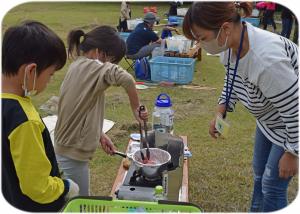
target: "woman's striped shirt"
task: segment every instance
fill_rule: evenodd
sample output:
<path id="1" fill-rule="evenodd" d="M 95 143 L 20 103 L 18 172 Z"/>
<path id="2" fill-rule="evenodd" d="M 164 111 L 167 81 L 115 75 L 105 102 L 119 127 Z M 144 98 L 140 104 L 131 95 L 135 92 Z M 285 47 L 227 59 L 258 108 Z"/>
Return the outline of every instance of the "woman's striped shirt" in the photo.
<path id="1" fill-rule="evenodd" d="M 292 42 L 285 38 L 275 34 L 252 26 L 251 24 L 247 23 L 247 30 L 249 41 L 249 50 L 245 56 L 240 60 L 236 77 L 233 84 L 233 88 L 229 105 L 229 111 L 233 111 L 236 103 L 239 100 L 256 118 L 257 125 L 268 139 L 272 142 L 282 147 L 292 153 L 298 156 L 298 47 Z M 235 63 L 236 58 L 232 55 L 231 58 L 229 74 L 229 86 L 231 86 Z M 219 104 L 224 104 L 226 101 L 226 88 L 227 76 L 225 76 L 223 91 L 219 99 Z M 227 72 L 228 51 L 222 53 L 220 58 Z"/>

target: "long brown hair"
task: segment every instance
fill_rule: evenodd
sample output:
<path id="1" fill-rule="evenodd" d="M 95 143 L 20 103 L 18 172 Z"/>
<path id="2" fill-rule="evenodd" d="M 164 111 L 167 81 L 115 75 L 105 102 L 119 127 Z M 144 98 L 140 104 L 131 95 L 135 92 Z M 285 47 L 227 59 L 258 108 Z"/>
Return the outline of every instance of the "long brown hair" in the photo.
<path id="1" fill-rule="evenodd" d="M 241 19 L 241 15 L 244 17 L 250 16 L 252 11 L 252 3 L 248 2 L 242 2 L 238 3 L 232 2 L 194 2 L 188 10 L 184 18 L 183 25 L 183 32 L 186 37 L 193 40 L 197 40 L 195 39 L 191 32 L 191 28 L 193 24 L 208 30 L 218 31 L 224 22 L 231 22 L 238 23 Z"/>
<path id="2" fill-rule="evenodd" d="M 79 29 L 75 29 L 71 31 L 68 35 L 68 57 L 72 57 L 75 55 L 80 56 L 81 52 L 85 53 L 93 49 L 98 49 L 103 52 L 108 56 L 112 56 L 114 60 L 113 64 L 114 63 L 118 63 L 124 56 L 126 52 L 126 44 L 120 37 L 115 29 L 109 26 L 99 26 L 85 34 L 83 30 Z"/>

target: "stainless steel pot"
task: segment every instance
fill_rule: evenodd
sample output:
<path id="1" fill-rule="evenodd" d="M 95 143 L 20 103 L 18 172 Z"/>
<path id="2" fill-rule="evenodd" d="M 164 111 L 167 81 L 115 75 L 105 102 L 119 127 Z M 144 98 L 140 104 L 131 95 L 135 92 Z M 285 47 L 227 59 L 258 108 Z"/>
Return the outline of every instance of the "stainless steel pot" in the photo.
<path id="1" fill-rule="evenodd" d="M 143 175 L 148 178 L 155 178 L 159 176 L 160 176 L 161 172 L 167 168 L 167 164 L 169 163 L 171 159 L 171 155 L 167 151 L 157 148 L 149 148 L 150 152 L 150 161 L 147 163 L 143 163 L 142 157 L 141 156 L 141 152 L 145 154 L 146 154 L 146 148 L 145 148 L 135 152 L 132 157 L 132 159 L 136 167 L 140 169 Z"/>
<path id="2" fill-rule="evenodd" d="M 142 161 L 141 153 L 145 154 L 143 155 L 145 156 L 147 148 L 135 151 L 133 154 L 127 154 L 120 152 L 116 151 L 115 154 L 119 155 L 125 158 L 129 158 L 133 163 L 137 169 L 141 170 L 141 173 L 146 177 L 150 179 L 152 178 L 156 178 L 161 175 L 162 171 L 166 170 L 167 169 L 167 165 L 170 161 L 171 159 L 171 155 L 167 151 L 157 148 L 149 148 L 150 152 L 150 160 L 148 163 L 144 163 L 143 159 Z"/>

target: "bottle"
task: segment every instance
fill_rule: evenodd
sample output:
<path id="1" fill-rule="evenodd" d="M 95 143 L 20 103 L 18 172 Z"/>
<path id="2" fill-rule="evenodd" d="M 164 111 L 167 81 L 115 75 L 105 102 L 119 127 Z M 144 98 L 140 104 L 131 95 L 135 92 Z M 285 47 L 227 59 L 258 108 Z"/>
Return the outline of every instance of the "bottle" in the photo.
<path id="1" fill-rule="evenodd" d="M 155 47 L 152 52 L 151 54 L 153 58 L 157 56 L 164 56 L 165 48 L 165 42 L 164 38 L 161 42 L 161 43 L 160 47 Z"/>
<path id="2" fill-rule="evenodd" d="M 163 187 L 159 185 L 155 187 L 154 194 L 154 201 L 165 200 L 165 198 L 163 194 Z"/>
<path id="3" fill-rule="evenodd" d="M 166 40 L 164 39 L 162 39 L 160 47 L 162 53 L 164 56 L 164 54 L 166 47 Z"/>
<path id="4" fill-rule="evenodd" d="M 153 53 L 151 53 L 153 58 L 159 56 L 163 56 L 163 52 L 161 48 L 162 47 L 155 47 L 152 52 Z"/>
<path id="5" fill-rule="evenodd" d="M 164 133 L 168 133 L 173 134 L 174 130 L 173 131 L 173 126 L 174 112 L 171 107 L 172 103 L 170 98 L 167 94 L 161 93 L 157 98 L 155 102 L 154 113 L 153 111 L 152 118 L 153 129 L 156 133 L 156 131 Z"/>

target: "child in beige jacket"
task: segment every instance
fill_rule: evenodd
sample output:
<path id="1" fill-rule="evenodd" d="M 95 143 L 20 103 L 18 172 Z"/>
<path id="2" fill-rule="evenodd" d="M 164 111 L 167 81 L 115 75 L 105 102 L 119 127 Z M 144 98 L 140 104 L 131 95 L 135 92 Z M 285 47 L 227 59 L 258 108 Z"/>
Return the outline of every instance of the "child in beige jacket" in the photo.
<path id="1" fill-rule="evenodd" d="M 114 63 L 118 63 L 123 57 L 126 51 L 126 44 L 112 27 L 106 26 L 100 26 L 85 34 L 82 30 L 74 30 L 70 32 L 68 36 L 69 56 L 77 56 L 76 60 L 71 64 L 60 89 L 60 99 L 58 107 L 58 120 L 55 129 L 55 150 L 58 162 L 66 177 L 71 178 L 80 186 L 80 195 L 89 195 L 89 174 L 88 161 L 91 160 L 96 149 L 100 143 L 105 152 L 109 154 L 114 154 L 115 148 L 109 137 L 102 132 L 105 102 L 104 103 L 105 92 L 111 85 L 120 86 L 124 88 L 129 98 L 132 111 L 136 120 L 147 119 L 147 110 L 139 118 L 138 109 L 140 104 L 135 86 L 135 82 L 133 77 L 123 69 Z"/>

